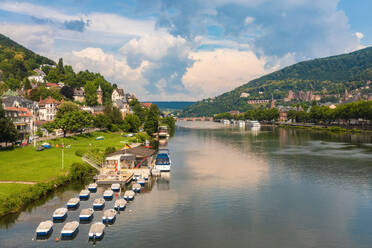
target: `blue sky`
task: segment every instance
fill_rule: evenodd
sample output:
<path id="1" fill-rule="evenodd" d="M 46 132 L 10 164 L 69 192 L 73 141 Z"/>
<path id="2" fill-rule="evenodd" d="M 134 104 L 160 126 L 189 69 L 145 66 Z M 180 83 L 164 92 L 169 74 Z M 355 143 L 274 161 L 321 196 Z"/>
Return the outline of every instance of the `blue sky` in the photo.
<path id="1" fill-rule="evenodd" d="M 188 0 L 141 0 L 121 1 L 113 0 L 9 1 L 0 0 L 0 32 L 10 37 L 25 46 L 41 54 L 56 60 L 61 57 L 78 71 L 87 69 L 101 73 L 113 83 L 123 87 L 125 91 L 134 93 L 144 100 L 197 100 L 215 96 L 236 87 L 253 79 L 299 61 L 353 51 L 372 45 L 372 18 L 368 17 L 372 8 L 372 2 L 365 0 Z"/>

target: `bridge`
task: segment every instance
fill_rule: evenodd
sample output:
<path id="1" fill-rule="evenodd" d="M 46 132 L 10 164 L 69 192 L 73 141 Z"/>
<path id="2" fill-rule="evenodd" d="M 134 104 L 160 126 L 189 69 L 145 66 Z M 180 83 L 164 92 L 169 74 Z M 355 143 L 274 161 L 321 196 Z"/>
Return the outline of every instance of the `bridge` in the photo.
<path id="1" fill-rule="evenodd" d="M 178 118 L 177 121 L 213 121 L 213 117 L 184 117 L 182 118 Z"/>

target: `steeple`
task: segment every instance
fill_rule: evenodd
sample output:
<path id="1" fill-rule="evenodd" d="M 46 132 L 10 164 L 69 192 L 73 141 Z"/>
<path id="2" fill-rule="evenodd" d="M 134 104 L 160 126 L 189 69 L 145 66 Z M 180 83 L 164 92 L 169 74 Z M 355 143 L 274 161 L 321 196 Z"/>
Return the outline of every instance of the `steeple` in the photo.
<path id="1" fill-rule="evenodd" d="M 100 86 L 100 84 L 97 90 L 97 92 L 102 92 L 102 90 Z"/>
<path id="2" fill-rule="evenodd" d="M 103 93 L 101 88 L 99 84 L 99 86 L 97 90 L 97 103 L 100 105 L 102 105 L 102 101 Z"/>

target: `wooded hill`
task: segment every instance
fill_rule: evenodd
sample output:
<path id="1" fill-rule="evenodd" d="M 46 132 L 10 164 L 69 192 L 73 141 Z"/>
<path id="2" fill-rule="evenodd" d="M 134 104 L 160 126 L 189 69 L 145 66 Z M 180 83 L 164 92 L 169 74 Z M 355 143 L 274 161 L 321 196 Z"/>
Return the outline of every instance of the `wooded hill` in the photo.
<path id="1" fill-rule="evenodd" d="M 205 99 L 185 108 L 182 115 L 187 116 L 210 116 L 214 114 L 234 110 L 245 111 L 253 108 L 253 106 L 247 103 L 247 100 L 271 99 L 275 99 L 279 102 L 285 98 L 290 90 L 294 92 L 301 91 L 323 92 L 323 94 L 332 95 L 343 94 L 345 89 L 349 91 L 361 88 L 367 81 L 372 79 L 372 47 L 370 47 L 347 54 L 317 59 L 301 62 L 251 81 L 231 91 L 210 99 Z M 248 93 L 249 97 L 240 97 L 242 93 Z M 372 92 L 370 89 L 363 93 Z"/>

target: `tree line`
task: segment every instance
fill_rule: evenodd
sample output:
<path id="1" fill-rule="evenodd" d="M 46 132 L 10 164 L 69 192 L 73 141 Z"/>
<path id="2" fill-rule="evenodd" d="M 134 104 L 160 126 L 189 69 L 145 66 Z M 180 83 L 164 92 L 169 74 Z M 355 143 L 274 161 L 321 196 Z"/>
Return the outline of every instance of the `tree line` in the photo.
<path id="1" fill-rule="evenodd" d="M 222 113 L 214 115 L 214 120 L 220 120 L 224 119 L 233 120 L 231 119 L 238 120 L 248 120 L 269 121 L 274 121 L 278 119 L 280 115 L 279 109 L 275 108 L 266 109 L 262 108 L 261 108 L 253 110 L 249 110 L 244 113 L 233 115 L 229 112 Z"/>

